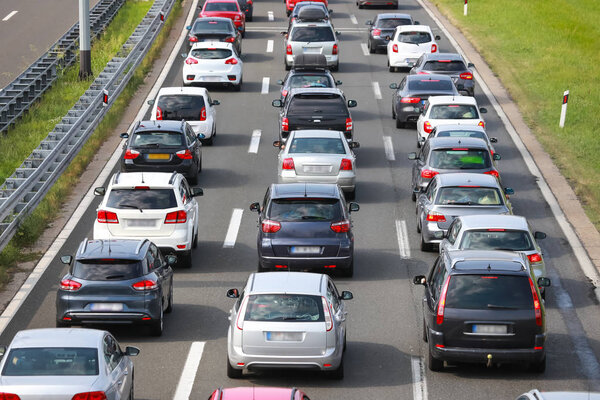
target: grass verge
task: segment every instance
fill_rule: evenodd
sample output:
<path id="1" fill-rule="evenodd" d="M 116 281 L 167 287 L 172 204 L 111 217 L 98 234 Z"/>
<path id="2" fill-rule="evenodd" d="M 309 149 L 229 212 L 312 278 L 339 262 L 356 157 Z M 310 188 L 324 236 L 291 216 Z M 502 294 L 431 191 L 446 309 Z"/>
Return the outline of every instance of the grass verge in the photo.
<path id="1" fill-rule="evenodd" d="M 164 26 L 148 53 L 119 97 L 105 116 L 103 120 L 76 157 L 36 209 L 22 224 L 16 235 L 0 254 L 0 285 L 4 285 L 9 279 L 10 271 L 18 262 L 36 259 L 37 255 L 26 250 L 34 244 L 47 227 L 61 211 L 61 206 L 98 150 L 120 122 L 129 103 L 151 69 L 154 62 L 158 58 L 173 25 L 182 11 L 181 0 L 177 0 Z M 96 59 L 96 46 L 105 45 L 104 38 L 113 43 L 112 47 L 117 52 L 150 8 L 152 2 L 136 1 L 126 2 L 101 39 L 94 44 L 92 53 Z M 78 63 L 65 71 L 65 77 L 60 78 L 51 90 L 47 93 L 26 118 L 42 109 L 47 110 L 53 108 L 53 99 L 61 98 L 61 93 L 53 91 L 63 88 L 65 96 L 69 91 L 69 77 L 74 74 L 71 84 L 77 85 Z M 22 161 L 39 143 L 70 108 L 81 94 L 60 114 L 37 114 L 40 119 L 43 115 L 57 115 L 54 122 L 45 122 L 50 125 L 41 125 L 37 127 L 44 132 L 30 150 L 24 154 L 13 169 L 19 166 Z M 146 10 L 138 9 L 140 17 L 136 22 L 131 22 L 131 29 L 124 36 L 118 32 L 132 16 L 128 15 L 125 20 L 117 20 L 129 4 L 137 8 L 142 4 Z M 104 65 L 96 64 L 93 70 L 96 74 L 100 72 L 112 56 L 105 60 Z M 122 37 L 120 44 L 116 44 L 116 35 Z M 6 146 L 0 141 L 0 149 Z M 15 130 L 21 129 L 20 123 Z M 92 82 L 88 81 L 86 88 Z M 0 161 L 3 156 L 0 152 Z M 30 123 L 35 123 L 33 118 Z"/>
<path id="2" fill-rule="evenodd" d="M 600 225 L 600 185 L 596 184 L 600 172 L 600 141 L 597 137 L 600 123 L 596 116 L 600 99 L 600 87 L 596 78 L 600 75 L 600 58 L 597 51 L 600 47 L 600 3 L 596 0 L 553 0 L 533 1 L 511 0 L 496 1 L 490 0 L 475 0 L 469 2 L 468 16 L 463 16 L 463 2 L 458 0 L 431 0 L 465 35 L 474 45 L 500 79 L 520 109 L 528 125 L 569 182 L 582 202 L 588 216 L 598 229 Z M 570 93 L 565 129 L 558 127 L 563 91 L 569 89 Z"/>

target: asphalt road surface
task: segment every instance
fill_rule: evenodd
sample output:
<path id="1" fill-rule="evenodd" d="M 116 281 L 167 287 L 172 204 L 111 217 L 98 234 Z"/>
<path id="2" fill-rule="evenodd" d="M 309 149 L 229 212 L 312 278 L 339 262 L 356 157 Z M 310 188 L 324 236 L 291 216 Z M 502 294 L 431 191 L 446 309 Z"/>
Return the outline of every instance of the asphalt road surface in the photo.
<path id="1" fill-rule="evenodd" d="M 520 365 L 507 365 L 491 368 L 469 365 L 452 366 L 441 373 L 430 373 L 423 359 L 428 349 L 421 339 L 422 322 L 421 299 L 423 287 L 411 285 L 412 276 L 428 272 L 436 254 L 420 252 L 410 185 L 411 162 L 406 154 L 416 150 L 414 127 L 397 130 L 391 117 L 391 83 L 400 81 L 404 73 L 388 73 L 385 54 L 366 55 L 361 44 L 366 43 L 365 21 L 385 10 L 359 10 L 350 1 L 331 0 L 335 28 L 340 31 L 340 71 L 334 74 L 349 99 L 356 99 L 359 106 L 351 111 L 355 122 L 355 138 L 362 146 L 356 151 L 358 176 L 356 201 L 362 206 L 360 212 L 353 214 L 356 244 L 355 276 L 351 279 L 335 278 L 339 289 L 352 291 L 355 299 L 348 302 L 348 348 L 345 358 L 345 379 L 336 382 L 312 373 L 278 372 L 247 376 L 241 381 L 228 380 L 225 369 L 227 317 L 233 301 L 225 296 L 226 289 L 243 287 L 250 272 L 256 271 L 256 215 L 247 210 L 250 203 L 261 200 L 268 185 L 276 180 L 276 149 L 270 144 L 277 138 L 277 110 L 269 103 L 279 96 L 276 81 L 284 77 L 282 37 L 278 33 L 288 25 L 281 0 L 260 0 L 255 3 L 254 22 L 248 24 L 247 38 L 243 41 L 244 83 L 241 93 L 212 89 L 212 97 L 221 101 L 214 147 L 203 147 L 203 169 L 199 184 L 206 192 L 199 200 L 201 207 L 199 243 L 192 269 L 175 271 L 175 311 L 165 317 L 165 332 L 161 338 L 152 338 L 139 328 L 111 328 L 123 345 L 139 345 L 142 353 L 135 359 L 136 397 L 143 399 L 173 399 L 181 374 L 193 378 L 190 399 L 206 399 L 214 388 L 246 385 L 302 387 L 313 399 L 513 399 L 532 388 L 547 390 L 600 390 L 600 315 L 590 286 L 574 259 L 573 253 L 519 153 L 486 98 L 476 89 L 478 103 L 490 111 L 485 117 L 489 134 L 498 138 L 496 149 L 502 156 L 499 167 L 505 185 L 514 187 L 513 205 L 516 213 L 528 217 L 535 229 L 549 234 L 541 243 L 553 287 L 547 292 L 546 307 L 549 338 L 547 342 L 548 369 L 543 375 L 532 374 Z M 2 336 L 0 342 L 8 344 L 18 329 L 55 326 L 55 293 L 66 268 L 56 258 Z M 91 236 L 97 198 L 59 254 L 73 254 L 82 239 Z M 244 210 L 234 247 L 222 246 L 235 208 Z M 409 13 L 422 24 L 433 24 L 414 0 L 402 0 L 399 10 Z M 180 86 L 183 59 L 178 57 L 166 80 L 165 86 Z M 183 369 L 193 342 L 205 343 L 197 369 L 192 359 Z M 248 152 L 254 130 L 262 131 L 257 153 Z M 440 51 L 453 51 L 446 37 L 441 37 Z M 264 78 L 270 78 L 269 93 L 261 94 Z M 274 41 L 273 52 L 267 52 L 269 39 Z M 269 20 L 268 12 L 273 11 L 274 21 Z"/>

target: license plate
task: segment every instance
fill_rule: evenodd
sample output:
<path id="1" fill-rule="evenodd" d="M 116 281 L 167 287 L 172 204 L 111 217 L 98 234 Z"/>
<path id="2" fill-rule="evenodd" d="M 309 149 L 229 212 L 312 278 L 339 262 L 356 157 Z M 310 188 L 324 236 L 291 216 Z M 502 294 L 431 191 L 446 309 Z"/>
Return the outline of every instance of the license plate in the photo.
<path id="1" fill-rule="evenodd" d="M 505 325 L 496 325 L 478 324 L 474 324 L 472 327 L 472 331 L 473 333 L 482 334 L 506 334 L 507 332 L 507 326 Z"/>
<path id="2" fill-rule="evenodd" d="M 170 155 L 169 154 L 151 153 L 153 154 L 148 154 L 148 159 L 155 160 L 168 160 L 170 159 Z"/>
<path id="3" fill-rule="evenodd" d="M 320 54 L 321 52 L 321 48 L 304 47 L 303 50 L 304 53 L 316 54 Z"/>
<path id="4" fill-rule="evenodd" d="M 127 220 L 127 225 L 130 227 L 155 227 L 155 220 L 149 219 L 129 219 L 131 220 Z"/>
<path id="5" fill-rule="evenodd" d="M 266 332 L 266 340 L 269 341 L 293 341 L 298 342 L 302 340 L 302 336 L 303 336 L 302 332 Z"/>
<path id="6" fill-rule="evenodd" d="M 411 58 L 407 58 L 405 61 L 410 64 L 412 63 L 412 64 L 416 63 L 417 59 Z"/>
<path id="7" fill-rule="evenodd" d="M 321 252 L 321 247 L 319 246 L 292 246 L 290 252 L 293 254 L 317 254 Z"/>
<path id="8" fill-rule="evenodd" d="M 321 173 L 331 172 L 330 171 L 330 166 L 312 166 L 308 165 L 310 166 L 304 166 L 304 172 Z"/>
<path id="9" fill-rule="evenodd" d="M 90 306 L 90 310 L 95 311 L 122 311 L 123 309 L 123 304 L 121 303 L 92 303 Z"/>
<path id="10" fill-rule="evenodd" d="M 218 82 L 220 81 L 220 77 L 216 76 L 208 76 L 203 78 L 203 80 L 206 82 Z"/>

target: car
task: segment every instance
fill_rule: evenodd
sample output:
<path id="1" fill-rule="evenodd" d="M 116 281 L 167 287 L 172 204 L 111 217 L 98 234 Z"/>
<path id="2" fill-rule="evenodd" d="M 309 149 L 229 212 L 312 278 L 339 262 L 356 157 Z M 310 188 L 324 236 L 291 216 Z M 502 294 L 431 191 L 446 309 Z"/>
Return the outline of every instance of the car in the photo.
<path id="1" fill-rule="evenodd" d="M 392 117 L 395 119 L 397 128 L 405 128 L 408 123 L 417 121 L 422 111 L 423 106 L 431 96 L 439 96 L 443 95 L 456 96 L 460 95 L 450 77 L 442 75 L 430 75 L 426 76 L 416 75 L 408 75 L 398 84 L 394 83 L 390 84 L 390 88 L 395 90 L 392 96 Z"/>
<path id="2" fill-rule="evenodd" d="M 198 16 L 198 18 L 211 17 L 222 17 L 231 19 L 236 27 L 241 33 L 242 37 L 245 37 L 245 27 L 246 17 L 245 13 L 241 8 L 237 0 L 206 0 L 201 11 Z"/>
<path id="3" fill-rule="evenodd" d="M 502 188 L 497 178 L 491 175 L 470 173 L 447 173 L 445 174 L 438 174 L 433 177 L 424 191 L 418 194 L 416 204 L 417 230 L 421 235 L 421 250 L 428 251 L 436 244 L 440 243 L 456 217 L 468 215 L 476 215 L 483 221 L 482 216 L 501 215 L 512 214 L 512 206 L 506 196 L 514 193 L 512 188 Z"/>
<path id="4" fill-rule="evenodd" d="M 134 365 L 130 357 L 139 355 L 140 349 L 128 345 L 124 351 L 111 333 L 102 330 L 74 328 L 68 329 L 58 328 L 20 330 L 16 334 L 9 346 L 3 346 L 1 350 L 3 356 L 0 362 L 0 384 L 3 399 L 19 400 L 34 399 L 71 399 L 75 400 L 94 399 L 116 400 L 134 397 Z"/>
<path id="5" fill-rule="evenodd" d="M 286 4 L 286 16 L 289 17 L 292 13 L 296 5 L 300 3 L 306 1 L 304 0 L 283 0 Z M 311 0 L 309 1 L 313 3 L 316 2 L 324 4 L 325 8 L 329 7 L 328 6 L 328 1 L 326 0 Z"/>
<path id="6" fill-rule="evenodd" d="M 466 62 L 460 54 L 456 53 L 424 53 L 417 61 L 409 72 L 412 75 L 425 75 L 429 74 L 444 75 L 450 76 L 455 84 L 460 93 L 470 96 L 474 96 L 474 85 L 473 72 L 474 64 Z"/>
<path id="7" fill-rule="evenodd" d="M 164 87 L 159 90 L 156 99 L 147 101 L 153 108 L 151 114 L 151 121 L 164 121 L 171 120 L 178 121 L 185 120 L 191 127 L 196 135 L 202 135 L 205 137 L 200 141 L 205 145 L 212 145 L 216 134 L 216 107 L 220 102 L 212 99 L 208 90 L 204 88 L 188 87 Z"/>
<path id="8" fill-rule="evenodd" d="M 423 301 L 423 340 L 428 343 L 428 368 L 433 371 L 442 371 L 445 362 L 461 362 L 485 364 L 489 366 L 501 363 L 528 363 L 532 371 L 540 373 L 546 369 L 546 320 L 544 303 L 540 298 L 539 287 L 548 287 L 552 283 L 545 277 L 534 279 L 521 256 L 513 252 L 464 250 L 442 253 L 436 260 L 427 277 L 420 275 L 414 277 L 413 283 L 425 286 Z"/>
<path id="9" fill-rule="evenodd" d="M 493 175 L 499 179 L 500 175 L 495 166 L 495 160 L 501 159 L 500 154 L 496 153 L 492 156 L 489 148 L 484 140 L 475 138 L 463 138 L 439 137 L 428 140 L 418 153 L 409 153 L 408 158 L 415 161 L 412 170 L 412 186 L 413 190 L 412 199 L 416 201 L 416 194 L 425 190 L 431 179 L 438 174 L 465 172 L 472 172 Z"/>
<path id="10" fill-rule="evenodd" d="M 94 194 L 103 198 L 97 209 L 97 216 L 93 228 L 93 239 L 113 240 L 118 239 L 149 239 L 160 248 L 163 255 L 177 254 L 177 267 L 192 268 L 192 252 L 198 245 L 198 231 L 199 207 L 195 197 L 202 196 L 204 191 L 200 188 L 190 188 L 183 175 L 176 173 L 161 173 L 149 172 L 122 173 L 118 172 L 110 180 L 107 188 L 101 187 L 94 188 Z"/>
<path id="11" fill-rule="evenodd" d="M 190 124 L 183 120 L 176 121 L 172 120 L 136 121 L 131 133 L 121 133 L 121 138 L 126 139 L 120 164 L 122 172 L 171 172 L 176 171 L 185 175 L 189 182 L 193 184 L 197 183 L 198 175 L 202 170 L 202 145 L 200 140 L 205 138 L 203 134 L 196 134 Z"/>
<path id="12" fill-rule="evenodd" d="M 208 400 L 254 400 L 258 398 L 266 400 L 311 400 L 303 391 L 296 388 L 290 388 L 260 387 L 256 386 L 254 387 L 220 388 L 212 392 L 212 393 Z"/>
<path id="13" fill-rule="evenodd" d="M 534 231 L 525 217 L 513 215 L 492 215 L 478 216 L 467 215 L 457 217 L 449 227 L 447 232 L 439 246 L 440 253 L 449 251 L 464 250 L 502 250 L 519 252 L 525 254 L 536 279 L 547 275 L 542 251 L 537 241 L 546 238 L 546 233 L 539 231 Z"/>
<path id="14" fill-rule="evenodd" d="M 281 109 L 279 117 L 279 141 L 286 142 L 290 132 L 295 130 L 320 129 L 343 131 L 347 141 L 353 141 L 353 121 L 349 109 L 357 106 L 357 102 L 353 100 L 347 100 L 341 90 L 336 88 L 298 88 L 290 90 L 284 102 L 279 99 L 273 100 L 272 105 Z"/>
<path id="15" fill-rule="evenodd" d="M 387 47 L 388 68 L 390 72 L 396 71 L 400 68 L 410 68 L 425 53 L 434 53 L 438 52 L 438 46 L 436 40 L 441 40 L 439 35 L 434 36 L 430 27 L 425 25 L 400 25 L 395 28 L 394 33 L 384 38 L 388 40 Z"/>
<path id="16" fill-rule="evenodd" d="M 294 61 L 293 68 L 287 74 L 284 79 L 277 82 L 281 87 L 281 98 L 282 102 L 292 88 L 310 88 L 314 87 L 329 88 L 334 88 L 342 84 L 340 80 L 335 80 L 331 73 L 327 67 L 325 55 L 320 54 L 302 54 L 294 57 Z"/>
<path id="17" fill-rule="evenodd" d="M 193 25 L 186 27 L 190 31 L 188 35 L 188 44 L 190 49 L 195 43 L 206 41 L 220 41 L 232 43 L 239 55 L 242 55 L 242 39 L 241 34 L 237 28 L 234 25 L 232 20 L 228 18 L 218 17 L 205 17 L 203 18 L 197 18 Z"/>
<path id="18" fill-rule="evenodd" d="M 569 392 L 565 391 L 559 392 L 541 392 L 536 389 L 530 391 L 519 396 L 516 400 L 600 400 L 600 393 L 594 392 Z"/>
<path id="19" fill-rule="evenodd" d="M 389 7 L 394 9 L 398 8 L 398 0 L 356 0 L 356 4 L 359 9 L 362 9 L 366 6 L 376 6 Z"/>
<path id="20" fill-rule="evenodd" d="M 365 25 L 369 26 L 368 31 L 367 47 L 368 47 L 370 53 L 373 54 L 380 50 L 387 50 L 387 45 L 389 41 L 388 36 L 392 36 L 397 26 L 404 25 L 418 25 L 419 21 L 414 21 L 411 15 L 402 13 L 381 13 L 376 16 L 375 20 L 366 20 Z"/>
<path id="21" fill-rule="evenodd" d="M 257 236 L 258 264 L 258 271 L 285 270 L 313 270 L 320 269 L 332 272 L 340 272 L 343 276 L 352 277 L 354 269 L 354 239 L 350 214 L 359 210 L 359 206 L 356 202 L 347 204 L 342 191 L 337 184 L 290 183 L 286 184 L 271 184 L 266 193 L 262 205 L 258 202 L 250 204 L 250 210 L 258 213 L 258 232 Z"/>
<path id="22" fill-rule="evenodd" d="M 422 111 L 417 120 L 417 145 L 420 146 L 428 137 L 435 126 L 445 124 L 473 125 L 485 128 L 485 122 L 481 114 L 487 113 L 487 109 L 483 107 L 478 107 L 477 102 L 474 97 L 466 96 L 434 96 L 429 98 L 422 108 Z"/>
<path id="23" fill-rule="evenodd" d="M 69 270 L 61 279 L 56 298 L 56 327 L 69 327 L 75 324 L 104 323 L 113 324 L 135 324 L 148 326 L 153 336 L 161 336 L 163 332 L 164 313 L 170 313 L 173 308 L 173 271 L 171 266 L 177 261 L 175 256 L 164 257 L 156 245 L 147 239 L 139 240 L 89 240 L 85 238 L 79 246 L 75 255 L 63 255 L 60 261 L 69 266 Z"/>
<path id="24" fill-rule="evenodd" d="M 253 0 L 237 0 L 240 8 L 244 13 L 247 22 L 251 22 L 253 19 Z"/>
<path id="25" fill-rule="evenodd" d="M 280 33 L 285 37 L 284 44 L 285 48 L 284 65 L 286 70 L 290 70 L 294 61 L 294 56 L 302 54 L 321 54 L 325 55 L 328 67 L 335 71 L 339 68 L 339 47 L 337 36 L 341 33 L 334 31 L 329 21 L 314 22 L 294 22 L 288 30 Z"/>
<path id="26" fill-rule="evenodd" d="M 322 10 L 323 19 L 331 21 L 331 15 L 333 12 L 333 10 L 327 8 L 327 6 L 324 2 L 312 1 L 302 0 L 304 1 L 297 2 L 294 8 L 289 16 L 289 24 L 288 28 L 297 20 L 300 10 L 305 7 L 316 8 Z"/>
<path id="27" fill-rule="evenodd" d="M 231 310 L 227 339 L 228 355 L 227 360 L 227 374 L 229 378 L 236 379 L 242 378 L 243 370 L 274 369 L 310 369 L 321 371 L 335 379 L 343 379 L 344 371 L 343 355 L 346 348 L 346 323 L 347 313 L 344 301 L 353 299 L 352 293 L 347 291 L 339 293 L 333 281 L 327 275 L 301 272 L 266 272 L 251 274 L 245 287 L 241 293 L 236 288 L 227 290 L 227 297 L 237 299 Z"/>
<path id="28" fill-rule="evenodd" d="M 182 76 L 184 85 L 200 84 L 205 85 L 215 85 L 229 87 L 236 91 L 240 91 L 243 83 L 243 62 L 232 43 L 213 41 L 208 42 L 201 42 L 194 44 L 186 58 L 182 71 Z"/>
<path id="29" fill-rule="evenodd" d="M 352 149 L 360 147 L 358 142 L 346 142 L 344 132 L 327 130 L 305 130 L 291 132 L 286 146 L 281 141 L 276 141 L 272 144 L 280 150 L 278 157 L 278 173 L 279 183 L 334 183 L 340 186 L 348 199 L 354 199 L 356 187 L 356 158 Z"/>
<path id="30" fill-rule="evenodd" d="M 493 144 L 498 142 L 497 138 L 493 137 L 489 137 L 485 129 L 481 126 L 467 125 L 444 124 L 442 125 L 438 125 L 431 130 L 433 131 L 429 134 L 428 139 L 436 137 L 471 137 L 483 139 L 487 142 L 493 156 L 495 149 Z"/>

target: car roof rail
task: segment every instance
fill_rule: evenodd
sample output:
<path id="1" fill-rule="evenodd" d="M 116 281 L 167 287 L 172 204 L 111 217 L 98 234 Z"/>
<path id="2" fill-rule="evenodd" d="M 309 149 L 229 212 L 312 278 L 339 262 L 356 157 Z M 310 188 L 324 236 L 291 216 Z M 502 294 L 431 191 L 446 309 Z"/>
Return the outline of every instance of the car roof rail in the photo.
<path id="1" fill-rule="evenodd" d="M 135 253 L 138 254 L 140 253 L 142 247 L 145 243 L 149 241 L 148 239 L 144 239 L 140 241 L 140 242 L 136 248 Z"/>
<path id="2" fill-rule="evenodd" d="M 86 251 L 88 240 L 88 239 L 89 238 L 85 237 L 81 246 L 80 254 L 82 254 Z"/>
<path id="3" fill-rule="evenodd" d="M 173 171 L 173 172 L 168 182 L 168 184 L 173 184 L 176 176 L 177 176 L 177 171 Z"/>
<path id="4" fill-rule="evenodd" d="M 290 400 L 294 400 L 295 396 L 296 393 L 298 389 L 295 386 L 293 389 L 292 387 L 291 393 Z"/>

